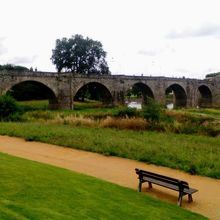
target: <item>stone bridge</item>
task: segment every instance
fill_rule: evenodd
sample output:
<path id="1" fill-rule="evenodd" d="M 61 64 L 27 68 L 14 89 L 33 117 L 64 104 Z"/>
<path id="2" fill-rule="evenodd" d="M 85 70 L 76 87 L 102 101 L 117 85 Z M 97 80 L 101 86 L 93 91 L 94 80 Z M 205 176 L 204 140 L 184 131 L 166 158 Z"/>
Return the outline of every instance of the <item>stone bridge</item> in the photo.
<path id="1" fill-rule="evenodd" d="M 207 78 L 203 80 L 183 78 L 154 77 L 144 76 L 111 75 L 83 75 L 68 73 L 29 72 L 0 71 L 0 94 L 4 94 L 9 91 L 13 91 L 16 86 L 21 86 L 31 84 L 36 86 L 45 93 L 45 96 L 49 101 L 50 108 L 57 109 L 57 108 L 64 109 L 72 109 L 74 105 L 74 99 L 86 88 L 92 88 L 99 97 L 105 103 L 116 105 L 119 104 L 125 104 L 125 96 L 134 86 L 141 92 L 143 101 L 146 101 L 147 97 L 151 97 L 165 105 L 167 94 L 172 94 L 173 100 L 175 107 L 195 107 L 199 106 L 206 107 L 220 107 L 220 77 Z"/>

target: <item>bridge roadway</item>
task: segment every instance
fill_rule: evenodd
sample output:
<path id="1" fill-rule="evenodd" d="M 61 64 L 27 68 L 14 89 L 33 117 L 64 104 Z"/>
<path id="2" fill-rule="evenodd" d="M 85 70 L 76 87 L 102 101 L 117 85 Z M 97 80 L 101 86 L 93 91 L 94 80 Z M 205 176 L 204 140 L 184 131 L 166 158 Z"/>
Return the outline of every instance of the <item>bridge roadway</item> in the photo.
<path id="1" fill-rule="evenodd" d="M 80 95 L 87 89 L 89 89 L 95 93 L 104 103 L 116 105 L 125 103 L 125 96 L 135 87 L 142 95 L 143 103 L 149 97 L 153 98 L 162 104 L 166 104 L 166 94 L 173 94 L 173 102 L 176 107 L 194 107 L 199 106 L 206 107 L 211 106 L 216 107 L 220 107 L 220 77 L 207 78 L 203 80 L 186 78 L 175 78 L 163 77 L 141 76 L 115 75 L 84 75 L 69 73 L 32 72 L 0 71 L 0 94 L 4 94 L 8 91 L 13 91 L 18 85 L 26 89 L 25 85 L 31 84 L 36 86 L 45 93 L 45 97 L 49 99 L 49 104 L 51 108 L 58 109 L 72 109 L 74 105 L 74 98 L 80 97 Z"/>

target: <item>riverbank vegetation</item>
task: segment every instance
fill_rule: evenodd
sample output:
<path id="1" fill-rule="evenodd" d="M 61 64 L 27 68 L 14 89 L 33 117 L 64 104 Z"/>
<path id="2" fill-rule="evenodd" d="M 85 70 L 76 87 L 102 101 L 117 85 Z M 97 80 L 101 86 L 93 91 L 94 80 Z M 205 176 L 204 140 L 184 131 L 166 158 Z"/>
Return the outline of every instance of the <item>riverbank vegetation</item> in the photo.
<path id="1" fill-rule="evenodd" d="M 65 124 L 78 126 L 103 127 L 122 129 L 140 130 L 164 132 L 165 133 L 188 134 L 202 135 L 216 137 L 220 135 L 220 110 L 212 109 L 189 109 L 169 110 L 161 108 L 158 104 L 153 102 L 142 110 L 137 110 L 133 108 L 125 107 L 113 107 L 111 108 L 102 106 L 102 102 L 75 102 L 75 106 L 74 110 L 64 110 L 51 111 L 46 108 L 47 104 L 45 101 L 35 102 L 29 101 L 31 102 L 20 102 L 19 106 L 25 110 L 21 120 L 28 122 L 37 122 L 59 124 Z"/>

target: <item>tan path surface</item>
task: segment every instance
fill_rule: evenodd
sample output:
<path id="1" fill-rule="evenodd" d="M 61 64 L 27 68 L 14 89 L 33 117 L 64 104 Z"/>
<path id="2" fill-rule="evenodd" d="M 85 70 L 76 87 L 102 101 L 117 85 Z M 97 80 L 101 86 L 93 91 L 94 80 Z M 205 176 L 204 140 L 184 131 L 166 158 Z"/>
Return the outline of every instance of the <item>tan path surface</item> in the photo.
<path id="1" fill-rule="evenodd" d="M 4 136 L 0 136 L 0 151 L 6 153 L 24 158 L 33 160 L 65 168 L 93 176 L 124 186 L 135 189 L 137 189 L 138 180 L 134 171 L 135 167 L 159 173 L 173 177 L 185 180 L 189 182 L 190 186 L 199 190 L 200 191 L 193 195 L 194 203 L 187 203 L 187 197 L 184 197 L 182 207 L 202 214 L 214 220 L 220 220 L 220 180 L 217 180 L 205 177 L 193 176 L 180 171 L 168 168 L 151 165 L 148 165 L 144 163 L 122 158 L 104 156 L 99 154 L 66 148 L 53 145 L 35 142 L 27 142 L 23 139 Z M 172 203 L 176 203 L 178 194 L 177 192 L 161 187 L 153 185 L 153 189 L 149 190 L 144 189 L 144 191 L 152 196 Z"/>

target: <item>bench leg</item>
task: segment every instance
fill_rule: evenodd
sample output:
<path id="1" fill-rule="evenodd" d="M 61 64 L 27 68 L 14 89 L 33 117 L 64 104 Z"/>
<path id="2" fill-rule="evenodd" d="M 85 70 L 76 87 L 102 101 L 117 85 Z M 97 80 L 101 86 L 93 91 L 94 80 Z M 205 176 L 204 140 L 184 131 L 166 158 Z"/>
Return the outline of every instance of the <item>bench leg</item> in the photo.
<path id="1" fill-rule="evenodd" d="M 142 181 L 139 181 L 138 190 L 138 192 L 141 192 L 142 188 Z"/>
<path id="2" fill-rule="evenodd" d="M 152 188 L 152 183 L 150 182 L 148 182 L 149 188 Z"/>
<path id="3" fill-rule="evenodd" d="M 188 201 L 189 203 L 193 201 L 192 196 L 191 194 L 188 194 Z"/>
<path id="4" fill-rule="evenodd" d="M 178 206 L 181 206 L 182 202 L 183 193 L 181 192 L 179 192 L 178 203 L 177 201 Z"/>

